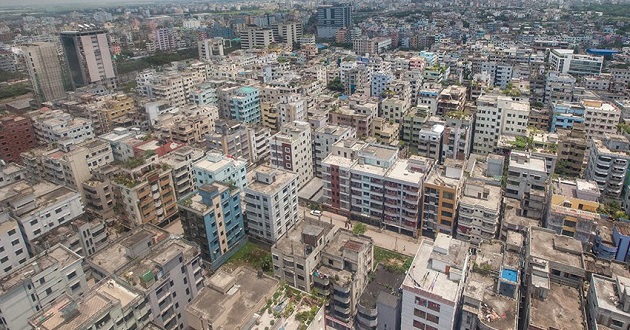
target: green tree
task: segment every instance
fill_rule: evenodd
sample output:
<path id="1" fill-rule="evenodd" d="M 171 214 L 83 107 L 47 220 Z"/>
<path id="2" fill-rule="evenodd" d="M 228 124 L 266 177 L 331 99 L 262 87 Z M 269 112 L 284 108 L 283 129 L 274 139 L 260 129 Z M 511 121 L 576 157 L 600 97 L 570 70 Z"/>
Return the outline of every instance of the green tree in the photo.
<path id="1" fill-rule="evenodd" d="M 352 229 L 352 232 L 357 235 L 362 235 L 367 231 L 367 227 L 365 224 L 361 223 L 358 223 L 354 225 Z"/>
<path id="2" fill-rule="evenodd" d="M 336 77 L 327 84 L 327 88 L 333 91 L 339 92 L 343 92 L 344 90 L 344 86 L 341 81 L 340 78 Z"/>

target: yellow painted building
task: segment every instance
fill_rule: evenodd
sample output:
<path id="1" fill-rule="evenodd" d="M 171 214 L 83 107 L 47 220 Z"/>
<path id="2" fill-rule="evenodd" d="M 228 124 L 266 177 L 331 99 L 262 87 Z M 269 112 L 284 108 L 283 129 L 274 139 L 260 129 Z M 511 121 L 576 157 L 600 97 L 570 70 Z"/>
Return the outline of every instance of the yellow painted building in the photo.
<path id="1" fill-rule="evenodd" d="M 560 179 L 553 182 L 552 187 L 552 194 L 548 208 L 548 214 L 546 224 L 548 228 L 553 229 L 556 233 L 572 237 L 584 242 L 588 242 L 595 226 L 600 217 L 598 212 L 600 192 L 596 183 L 580 179 L 570 180 L 564 180 Z"/>

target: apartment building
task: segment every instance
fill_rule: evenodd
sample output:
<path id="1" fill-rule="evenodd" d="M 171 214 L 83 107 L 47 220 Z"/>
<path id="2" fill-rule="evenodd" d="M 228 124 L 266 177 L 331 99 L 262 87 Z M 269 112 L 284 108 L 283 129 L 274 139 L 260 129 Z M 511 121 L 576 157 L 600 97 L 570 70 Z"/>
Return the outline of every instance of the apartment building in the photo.
<path id="1" fill-rule="evenodd" d="M 597 100 L 590 100 L 586 99 L 581 101 L 581 103 L 585 109 L 584 114 L 584 125 L 587 139 L 602 139 L 608 134 L 617 134 L 617 127 L 620 121 L 621 115 L 621 110 L 615 105 L 609 102 Z"/>
<path id="2" fill-rule="evenodd" d="M 39 254 L 44 252 L 49 248 L 58 244 L 62 245 L 78 255 L 85 258 L 95 253 L 104 247 L 109 243 L 108 234 L 104 220 L 91 218 L 90 216 L 84 214 L 49 231 L 35 240 L 28 242 L 33 254 Z"/>
<path id="3" fill-rule="evenodd" d="M 212 270 L 216 270 L 221 265 L 242 246 L 245 241 L 244 218 L 239 190 L 219 182 L 200 185 L 198 190 L 178 201 L 180 216 L 185 237 L 195 243 L 200 247 L 202 259 L 209 265 Z"/>
<path id="4" fill-rule="evenodd" d="M 380 105 L 381 113 L 380 117 L 386 120 L 397 123 L 402 123 L 404 117 L 409 111 L 411 106 L 409 98 L 405 99 L 397 97 L 392 96 L 381 100 Z"/>
<path id="5" fill-rule="evenodd" d="M 352 28 L 352 6 L 342 6 L 322 5 L 317 8 L 317 37 L 325 39 L 333 39 L 337 31 L 344 28 Z"/>
<path id="6" fill-rule="evenodd" d="M 26 262 L 29 257 L 27 245 L 21 233 L 18 222 L 14 219 L 13 220 L 8 212 L 4 212 L 0 214 L 0 277 L 2 277 L 14 269 L 18 268 Z"/>
<path id="7" fill-rule="evenodd" d="M 94 97 L 90 96 L 81 97 L 81 102 L 71 101 L 62 103 L 63 108 L 73 115 L 91 120 L 95 134 L 98 135 L 104 134 L 109 132 L 117 126 L 130 126 L 132 123 L 132 116 L 137 113 L 135 100 L 129 95 L 121 93 L 107 95 Z"/>
<path id="8" fill-rule="evenodd" d="M 314 291 L 328 297 L 329 301 L 325 317 L 326 326 L 342 330 L 349 330 L 354 329 L 354 320 L 357 310 L 357 304 L 368 283 L 368 279 L 373 267 L 373 240 L 367 236 L 355 235 L 350 231 L 345 229 L 339 229 L 322 250 L 320 254 L 320 264 L 313 273 Z"/>
<path id="9" fill-rule="evenodd" d="M 439 233 L 444 233 L 450 235 L 454 235 L 456 230 L 457 211 L 461 193 L 464 175 L 464 168 L 465 162 L 450 159 L 445 161 L 445 164 L 436 166 L 428 173 L 422 186 L 422 209 L 420 218 L 423 235 L 433 236 Z"/>
<path id="10" fill-rule="evenodd" d="M 60 110 L 50 110 L 46 107 L 41 109 L 27 113 L 33 121 L 33 129 L 38 142 L 44 144 L 63 143 L 72 143 L 77 144 L 95 137 L 91 121 L 77 117 L 72 117 L 71 115 Z"/>
<path id="11" fill-rule="evenodd" d="M 222 119 L 220 119 L 215 122 L 215 129 L 214 133 L 208 134 L 206 137 L 209 149 L 219 151 L 226 155 L 242 158 L 247 160 L 251 158 L 251 151 L 249 147 L 247 132 L 247 127 L 242 123 L 237 121 Z"/>
<path id="12" fill-rule="evenodd" d="M 579 124 L 583 124 L 585 119 L 584 112 L 585 114 L 585 109 L 583 105 L 579 103 L 569 102 L 556 102 L 552 104 L 552 115 L 550 123 L 550 131 L 554 132 L 559 129 L 571 129 L 574 125 Z"/>
<path id="13" fill-rule="evenodd" d="M 62 66 L 56 44 L 51 42 L 40 42 L 24 45 L 22 49 L 25 58 L 24 63 L 28 72 L 34 95 L 39 103 L 55 101 L 66 97 L 66 85 L 69 85 L 68 77 L 64 77 L 64 67 Z"/>
<path id="14" fill-rule="evenodd" d="M 408 159 L 398 159 L 398 148 L 370 143 L 349 139 L 336 142 L 333 146 L 332 153 L 322 161 L 322 168 L 324 187 L 324 195 L 323 204 L 334 211 L 358 220 L 416 237 L 417 233 L 423 183 L 434 164 L 433 160 L 418 156 L 413 156 Z"/>
<path id="15" fill-rule="evenodd" d="M 614 328 L 626 328 L 630 323 L 630 302 L 628 301 L 627 288 L 628 278 L 624 276 L 616 274 L 612 274 L 612 278 L 591 273 L 589 291 L 587 297 L 586 313 L 589 328 L 596 329 L 607 327 Z"/>
<path id="16" fill-rule="evenodd" d="M 298 204 L 297 189 L 297 175 L 286 170 L 273 168 L 267 165 L 263 165 L 256 168 L 254 174 L 254 180 L 244 189 L 247 221 L 247 233 L 261 240 L 274 243 L 288 232 L 299 221 L 297 205 Z"/>
<path id="17" fill-rule="evenodd" d="M 218 103 L 217 88 L 217 84 L 210 82 L 206 82 L 208 83 L 203 83 L 190 93 L 190 102 L 191 102 L 197 105 L 212 105 L 216 106 Z"/>
<path id="18" fill-rule="evenodd" d="M 307 118 L 307 99 L 298 94 L 280 94 L 276 97 L 267 95 L 267 98 L 272 98 L 275 100 L 269 101 L 261 102 L 262 121 L 263 125 L 275 131 L 279 130 L 283 124 L 294 121 L 305 121 Z M 262 89 L 263 93 L 269 93 L 270 89 L 274 90 L 278 88 L 266 88 Z"/>
<path id="19" fill-rule="evenodd" d="M 159 158 L 159 162 L 168 166 L 171 170 L 176 196 L 178 199 L 191 193 L 195 188 L 195 180 L 193 172 L 193 164 L 200 160 L 204 157 L 204 153 L 202 149 L 186 146 L 175 150 L 169 154 Z"/>
<path id="20" fill-rule="evenodd" d="M 246 161 L 235 157 L 226 156 L 222 154 L 210 152 L 206 154 L 204 158 L 194 163 L 192 167 L 193 169 L 194 181 L 197 188 L 204 184 L 210 184 L 216 181 L 234 185 L 241 189 L 247 185 L 246 170 Z"/>
<path id="21" fill-rule="evenodd" d="M 303 188 L 313 177 L 313 160 L 312 133 L 310 125 L 306 122 L 294 121 L 294 122 L 283 125 L 278 133 L 274 134 L 270 139 L 271 159 L 271 165 L 279 167 L 292 172 L 298 175 L 298 189 Z"/>
<path id="22" fill-rule="evenodd" d="M 0 188 L 18 181 L 25 179 L 28 174 L 25 167 L 15 163 L 4 163 L 4 164 L 0 162 Z"/>
<path id="23" fill-rule="evenodd" d="M 32 149 L 22 154 L 22 161 L 31 176 L 36 177 L 67 186 L 77 190 L 83 194 L 83 183 L 91 178 L 91 172 L 100 167 L 110 164 L 114 161 L 114 157 L 110 144 L 104 141 L 97 139 L 92 139 L 76 145 L 71 144 L 66 146 L 62 145 L 58 148 L 50 149 L 40 148 Z"/>
<path id="24" fill-rule="evenodd" d="M 528 232 L 525 254 L 525 261 L 524 278 L 527 283 L 526 313 L 524 319 L 527 327 L 537 329 L 561 328 L 586 329 L 586 324 L 580 289 L 586 275 L 582 252 L 582 244 L 577 240 L 566 236 L 556 235 L 552 230 L 531 226 Z M 562 308 L 564 318 L 550 317 L 550 311 Z"/>
<path id="25" fill-rule="evenodd" d="M 509 157 L 506 187 L 504 193 L 506 197 L 518 199 L 521 204 L 521 216 L 529 217 L 535 219 L 541 219 L 545 213 L 547 197 L 548 183 L 548 174 L 546 168 L 546 164 L 544 159 L 534 156 L 527 152 L 521 152 L 513 151 Z"/>
<path id="26" fill-rule="evenodd" d="M 406 275 L 402 285 L 402 310 L 401 329 L 425 328 L 429 327 L 437 329 L 453 329 L 456 324 L 460 309 L 460 303 L 464 286 L 464 281 L 470 258 L 469 243 L 457 240 L 446 234 L 438 233 L 434 241 L 424 239 L 415 255 L 410 268 Z"/>
<path id="27" fill-rule="evenodd" d="M 272 28 L 275 42 L 284 43 L 291 46 L 296 43 L 303 35 L 303 27 L 301 22 L 293 21 L 289 21 L 285 22 L 279 22 L 272 24 Z"/>
<path id="28" fill-rule="evenodd" d="M 7 163 L 12 162 L 21 163 L 21 159 L 20 154 L 32 148 L 36 147 L 38 141 L 35 134 L 32 122 L 29 117 L 9 115 L 0 116 L 0 140 L 2 141 L 0 147 L 0 159 Z"/>
<path id="29" fill-rule="evenodd" d="M 11 330 L 16 329 L 28 329 L 30 319 L 44 308 L 48 308 L 52 303 L 67 296 L 77 298 L 87 292 L 87 279 L 82 267 L 82 257 L 61 245 L 57 245 L 30 259 L 24 264 L 0 278 L 0 317 L 3 321 L 3 328 Z"/>
<path id="30" fill-rule="evenodd" d="M 466 87 L 462 86 L 450 85 L 445 88 L 438 94 L 437 99 L 436 110 L 436 114 L 440 116 L 444 116 L 450 113 L 459 113 L 463 112 L 466 100 Z"/>
<path id="31" fill-rule="evenodd" d="M 448 158 L 462 160 L 468 159 L 471 151 L 473 124 L 473 115 L 459 112 L 457 113 L 452 112 L 446 115 L 446 119 L 444 131 L 442 135 L 442 158 L 447 159 Z"/>
<path id="32" fill-rule="evenodd" d="M 250 153 L 250 157 L 249 161 L 254 164 L 266 161 L 270 156 L 270 149 L 269 143 L 271 136 L 271 129 L 259 125 L 247 127 L 248 142 Z"/>
<path id="33" fill-rule="evenodd" d="M 356 129 L 349 126 L 325 125 L 318 128 L 313 132 L 313 151 L 315 171 L 315 176 L 322 178 L 323 174 L 322 169 L 322 162 L 332 151 L 332 145 L 340 140 L 347 139 L 356 139 Z"/>
<path id="34" fill-rule="evenodd" d="M 86 213 L 101 219 L 108 219 L 113 218 L 117 215 L 114 209 L 115 203 L 114 198 L 115 196 L 112 184 L 110 178 L 114 176 L 118 168 L 114 166 L 106 166 L 96 170 L 92 177 L 82 183 L 83 201 Z"/>
<path id="35" fill-rule="evenodd" d="M 248 49 L 257 49 L 266 48 L 275 41 L 272 29 L 261 28 L 257 27 L 248 27 L 240 31 L 241 49 L 247 50 Z"/>
<path id="36" fill-rule="evenodd" d="M 230 108 L 229 106 L 230 119 L 242 122 L 246 124 L 256 124 L 261 122 L 260 95 L 260 91 L 256 88 L 249 86 L 237 88 L 234 94 L 230 99 Z"/>
<path id="37" fill-rule="evenodd" d="M 161 115 L 153 125 L 153 130 L 159 138 L 164 139 L 171 140 L 179 143 L 190 144 L 200 143 L 206 141 L 206 135 L 215 131 L 215 123 L 218 119 L 218 108 L 209 106 L 198 106 L 196 107 L 183 109 L 179 112 L 175 114 L 169 114 Z"/>
<path id="38" fill-rule="evenodd" d="M 358 110 L 354 110 L 347 106 L 342 106 L 328 113 L 328 123 L 332 125 L 343 126 L 350 126 L 356 128 L 357 134 L 356 132 L 357 138 L 365 138 L 373 134 L 373 121 L 376 116 L 376 107 L 374 112 L 366 113 L 362 113 Z"/>
<path id="39" fill-rule="evenodd" d="M 596 182 L 601 193 L 602 198 L 618 199 L 622 197 L 623 188 L 630 160 L 630 143 L 626 137 L 619 135 L 605 135 L 604 139 L 595 139 L 590 141 L 588 160 L 588 164 L 585 170 L 585 178 Z"/>
<path id="40" fill-rule="evenodd" d="M 206 287 L 185 308 L 186 329 L 194 330 L 217 329 L 243 329 L 251 326 L 261 316 L 257 313 L 265 307 L 268 300 L 273 298 L 275 293 L 280 291 L 280 286 L 278 280 L 265 276 L 260 276 L 256 270 L 245 266 L 241 266 L 233 270 L 220 269 L 208 278 Z M 290 314 L 287 319 L 295 319 Z M 317 317 L 321 317 L 321 308 L 319 313 Z M 314 320 L 311 324 L 316 323 Z"/>
<path id="41" fill-rule="evenodd" d="M 495 184 L 490 184 L 482 178 L 471 177 L 466 180 L 462 190 L 462 195 L 459 201 L 457 232 L 457 238 L 469 242 L 472 244 L 479 245 L 484 241 L 493 239 L 499 230 L 502 199 L 502 194 L 501 187 Z"/>
<path id="42" fill-rule="evenodd" d="M 455 329 L 516 329 L 519 321 L 519 292 L 521 279 L 519 251 L 512 248 L 501 241 L 494 240 L 481 243 L 477 248 L 475 256 L 470 256 L 473 264 L 473 269 L 467 276 L 462 298 L 461 325 Z M 496 318 L 492 315 L 501 315 Z"/>
<path id="43" fill-rule="evenodd" d="M 195 63 L 181 70 L 176 67 L 167 68 L 165 71 L 159 73 L 152 69 L 143 71 L 136 76 L 137 88 L 138 95 L 144 96 L 150 99 L 157 99 L 166 101 L 170 106 L 184 106 L 198 86 L 204 82 L 206 78 L 206 69 L 204 63 Z"/>
<path id="44" fill-rule="evenodd" d="M 224 56 L 224 39 L 220 37 L 215 37 L 213 38 L 209 38 L 198 41 L 198 45 L 199 59 L 202 60 L 211 60 L 215 56 Z"/>
<path id="45" fill-rule="evenodd" d="M 117 213 L 127 227 L 132 228 L 147 223 L 158 225 L 167 224 L 177 219 L 177 209 L 173 179 L 171 170 L 155 162 L 127 162 L 111 179 L 117 205 Z"/>
<path id="46" fill-rule="evenodd" d="M 549 64 L 552 70 L 566 74 L 579 75 L 597 75 L 601 74 L 604 58 L 603 56 L 595 56 L 579 54 L 574 54 L 573 49 L 552 49 L 549 55 Z"/>
<path id="47" fill-rule="evenodd" d="M 473 146 L 473 152 L 483 154 L 489 154 L 494 152 L 501 135 L 520 136 L 527 136 L 526 131 L 530 108 L 529 102 L 525 101 L 514 101 L 511 97 L 492 95 L 483 95 L 477 99 L 477 111 L 475 115 L 475 142 Z"/>
<path id="48" fill-rule="evenodd" d="M 552 182 L 552 191 L 545 219 L 545 227 L 553 230 L 558 234 L 572 237 L 586 244 L 594 240 L 594 234 L 601 219 L 598 212 L 600 193 L 598 186 L 595 182 L 580 179 L 568 180 L 559 179 Z"/>
<path id="49" fill-rule="evenodd" d="M 60 40 L 68 65 L 74 87 L 77 88 L 93 84 L 100 84 L 104 85 L 108 88 L 113 89 L 117 87 L 117 77 L 115 65 L 110 52 L 110 47 L 107 34 L 104 30 L 89 28 L 85 28 L 78 31 L 62 31 L 60 35 Z"/>
<path id="50" fill-rule="evenodd" d="M 7 186 L 0 188 L 0 204 L 7 207 L 6 211 L 19 223 L 21 233 L 27 241 L 35 240 L 58 226 L 71 220 L 83 213 L 83 206 L 81 200 L 81 195 L 77 192 L 66 187 L 46 181 L 42 181 L 33 183 L 22 180 Z"/>
<path id="51" fill-rule="evenodd" d="M 443 146 L 443 135 L 445 127 L 444 122 L 438 117 L 434 117 L 432 116 L 423 124 L 419 130 L 419 131 L 413 133 L 411 146 L 417 150 L 418 155 L 432 159 L 434 159 L 438 164 L 442 162 Z"/>
<path id="52" fill-rule="evenodd" d="M 547 106 L 556 102 L 569 102 L 573 101 L 573 93 L 576 86 L 576 78 L 569 74 L 553 72 L 549 72 L 545 77 L 544 94 L 544 102 Z"/>
<path id="53" fill-rule="evenodd" d="M 275 278 L 303 291 L 309 292 L 313 289 L 314 283 L 314 278 L 312 275 L 319 263 L 320 253 L 333 238 L 337 230 L 333 225 L 326 222 L 306 218 L 297 223 L 293 229 L 289 231 L 272 245 L 271 249 L 274 273 Z"/>
<path id="54" fill-rule="evenodd" d="M 353 46 L 353 51 L 357 54 L 363 55 L 368 54 L 381 54 L 391 48 L 392 42 L 391 38 L 383 37 L 377 37 L 373 38 L 365 37 L 360 37 L 352 40 Z"/>
<path id="55" fill-rule="evenodd" d="M 33 329 L 52 330 L 88 328 L 106 328 L 115 330 L 132 329 L 147 329 L 145 325 L 149 326 L 153 316 L 150 307 L 146 302 L 142 293 L 115 279 L 105 279 L 84 296 L 79 298 L 63 296 L 52 305 L 36 314 L 29 319 L 29 324 Z"/>
<path id="56" fill-rule="evenodd" d="M 153 30 L 153 39 L 155 42 L 157 49 L 163 51 L 167 51 L 176 49 L 175 32 L 172 28 L 160 28 Z"/>
<path id="57" fill-rule="evenodd" d="M 189 301 L 196 297 L 204 286 L 199 248 L 191 243 L 180 238 L 169 237 L 167 233 L 155 227 L 145 225 L 132 231 L 129 235 L 120 238 L 106 248 L 88 258 L 88 262 L 97 281 L 106 278 L 112 278 L 139 292 L 152 314 L 152 321 L 158 326 L 169 330 L 182 329 L 185 323 L 184 316 L 184 311 Z"/>
<path id="58" fill-rule="evenodd" d="M 570 130 L 559 130 L 558 133 L 557 158 L 556 165 L 556 173 L 570 177 L 576 177 L 580 175 L 585 167 L 584 167 L 586 152 L 588 145 L 583 125 L 576 125 Z"/>

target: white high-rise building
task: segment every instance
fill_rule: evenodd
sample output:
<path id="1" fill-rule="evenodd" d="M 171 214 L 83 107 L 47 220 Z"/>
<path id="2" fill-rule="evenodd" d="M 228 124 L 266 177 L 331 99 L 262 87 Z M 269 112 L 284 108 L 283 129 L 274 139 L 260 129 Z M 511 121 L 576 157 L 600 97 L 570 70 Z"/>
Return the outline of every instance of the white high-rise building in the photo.
<path id="1" fill-rule="evenodd" d="M 224 51 L 223 38 L 219 37 L 214 38 L 199 40 L 198 44 L 199 58 L 201 60 L 210 60 L 214 56 L 224 56 Z"/>
<path id="2" fill-rule="evenodd" d="M 494 152 L 501 135 L 526 136 L 526 132 L 530 109 L 530 104 L 526 101 L 514 101 L 511 97 L 494 95 L 482 95 L 477 100 L 477 108 L 475 126 L 475 138 L 473 148 L 473 152 L 481 154 L 489 154 Z"/>
<path id="3" fill-rule="evenodd" d="M 588 163 L 585 173 L 585 178 L 596 182 L 602 194 L 603 198 L 617 199 L 621 197 L 628 168 L 630 161 L 630 143 L 627 138 L 621 135 L 606 135 L 604 139 L 597 139 L 591 140 L 589 148 Z"/>
<path id="4" fill-rule="evenodd" d="M 77 144 L 95 137 L 92 122 L 83 118 L 73 116 L 60 110 L 42 110 L 31 111 L 29 114 L 33 122 L 33 127 L 37 138 L 40 143 L 68 143 Z"/>
<path id="5" fill-rule="evenodd" d="M 349 126 L 325 125 L 316 129 L 313 136 L 313 151 L 315 171 L 315 176 L 322 178 L 322 161 L 332 152 L 333 144 L 339 140 L 356 138 L 356 128 Z"/>
<path id="6" fill-rule="evenodd" d="M 553 49 L 549 54 L 549 62 L 551 70 L 574 75 L 597 75 L 601 74 L 604 58 L 603 56 L 595 56 L 580 54 L 574 54 L 574 51 L 570 49 Z"/>
<path id="7" fill-rule="evenodd" d="M 22 47 L 25 58 L 25 62 L 30 78 L 34 93 L 40 102 L 53 101 L 63 98 L 66 95 L 64 85 L 63 68 L 61 64 L 56 44 L 48 42 L 41 42 L 26 45 Z"/>
<path id="8" fill-rule="evenodd" d="M 184 310 L 189 301 L 195 298 L 204 285 L 203 280 L 199 247 L 180 238 L 171 237 L 164 231 L 156 227 L 144 225 L 88 258 L 87 262 L 93 271 L 94 278 L 98 281 L 107 278 L 112 278 L 140 293 L 153 315 L 153 322 L 165 329 L 171 330 L 182 329 L 184 325 Z"/>
<path id="9" fill-rule="evenodd" d="M 244 189 L 247 219 L 247 229 L 249 234 L 255 237 L 268 242 L 274 243 L 288 232 L 299 220 L 297 207 L 298 203 L 297 190 L 297 175 L 291 172 L 281 169 L 276 169 L 266 165 L 258 167 L 255 171 L 255 181 L 251 183 Z"/>
<path id="10" fill-rule="evenodd" d="M 62 32 L 60 37 L 62 46 L 64 50 L 73 83 L 75 87 L 80 87 L 92 84 L 103 84 L 110 88 L 115 88 L 117 83 L 115 64 L 112 59 L 106 31 L 83 25 L 83 29 L 79 31 L 66 31 Z"/>
<path id="11" fill-rule="evenodd" d="M 82 265 L 83 258 L 62 245 L 58 244 L 28 261 L 22 267 L 17 268 L 0 279 L 0 321 L 1 319 L 0 329 L 13 330 L 28 329 L 29 320 L 37 313 L 62 297 L 68 297 L 77 298 L 87 291 L 87 281 Z"/>
<path id="12" fill-rule="evenodd" d="M 17 221 L 11 218 L 9 212 L 0 213 L 0 277 L 3 276 L 26 262 L 29 257 L 29 253 L 27 249 L 26 243 L 22 235 Z"/>
<path id="13" fill-rule="evenodd" d="M 270 138 L 271 154 L 271 164 L 278 167 L 292 172 L 298 174 L 298 188 L 304 187 L 313 177 L 312 137 L 311 128 L 307 122 L 295 121 L 283 125 L 280 131 Z"/>
<path id="14" fill-rule="evenodd" d="M 18 181 L 17 183 L 0 188 L 0 204 L 7 205 L 12 218 L 16 220 L 19 224 L 21 234 L 29 241 L 34 240 L 38 238 L 62 224 L 66 223 L 82 214 L 84 211 L 80 193 L 63 186 L 54 184 L 47 181 L 43 181 L 33 184 L 26 181 Z"/>
<path id="15" fill-rule="evenodd" d="M 424 240 L 417 252 L 402 284 L 402 308 L 401 329 L 453 329 L 456 324 L 456 317 L 459 313 L 459 307 L 470 256 L 469 249 L 469 244 L 455 239 L 448 235 L 439 233 L 434 241 Z"/>

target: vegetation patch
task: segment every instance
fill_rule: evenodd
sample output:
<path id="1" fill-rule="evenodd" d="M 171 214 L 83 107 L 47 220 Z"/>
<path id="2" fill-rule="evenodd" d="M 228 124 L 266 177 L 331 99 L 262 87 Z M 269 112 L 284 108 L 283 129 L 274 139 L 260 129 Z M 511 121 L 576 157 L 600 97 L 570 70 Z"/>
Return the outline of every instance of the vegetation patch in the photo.
<path id="1" fill-rule="evenodd" d="M 246 265 L 269 274 L 273 274 L 273 268 L 271 252 L 267 250 L 255 243 L 251 242 L 248 242 L 240 248 L 225 264 L 232 266 L 232 268 L 236 268 L 242 265 Z"/>
<path id="2" fill-rule="evenodd" d="M 403 274 L 410 268 L 413 258 L 387 249 L 376 246 L 374 246 L 374 265 L 381 264 L 388 270 L 395 273 L 399 273 Z"/>

